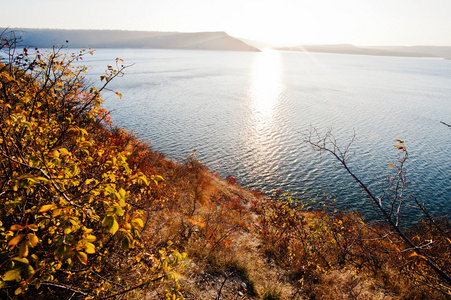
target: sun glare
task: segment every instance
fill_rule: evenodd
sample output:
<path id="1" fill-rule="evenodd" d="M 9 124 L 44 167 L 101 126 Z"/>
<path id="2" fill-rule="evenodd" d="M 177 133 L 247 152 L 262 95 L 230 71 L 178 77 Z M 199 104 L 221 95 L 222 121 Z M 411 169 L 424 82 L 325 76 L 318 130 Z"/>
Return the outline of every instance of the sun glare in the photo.
<path id="1" fill-rule="evenodd" d="M 251 75 L 251 84 L 249 98 L 251 110 L 251 115 L 249 119 L 249 127 L 253 129 L 251 136 L 246 137 L 247 148 L 252 149 L 254 158 L 257 161 L 264 159 L 269 150 L 264 148 L 270 144 L 271 134 L 278 122 L 277 117 L 277 109 L 280 98 L 284 90 L 281 78 L 282 72 L 282 67 L 280 53 L 272 50 L 268 50 L 257 54 L 254 61 L 253 69 Z"/>
<path id="2" fill-rule="evenodd" d="M 280 53 L 276 51 L 268 50 L 258 54 L 255 59 L 253 68 L 252 79 L 251 94 L 254 112 L 262 118 L 266 118 L 270 116 L 277 102 L 277 100 L 282 88 L 281 77 L 281 68 Z"/>

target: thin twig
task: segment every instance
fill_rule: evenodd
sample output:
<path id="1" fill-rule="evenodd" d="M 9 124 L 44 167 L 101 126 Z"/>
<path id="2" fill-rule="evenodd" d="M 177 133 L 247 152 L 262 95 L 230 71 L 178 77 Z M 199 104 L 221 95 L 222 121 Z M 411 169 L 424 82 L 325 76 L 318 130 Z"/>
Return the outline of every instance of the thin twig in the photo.
<path id="1" fill-rule="evenodd" d="M 89 294 L 76 289 L 72 287 L 61 283 L 47 282 L 42 282 L 41 285 L 44 285 L 52 287 L 57 287 L 63 289 L 68 290 L 75 293 L 82 295 L 86 297 L 90 296 Z"/>
<path id="2" fill-rule="evenodd" d="M 426 285 L 431 288 L 436 290 L 442 293 L 447 296 L 451 296 L 451 293 L 449 293 L 443 290 L 438 288 L 423 281 L 419 280 L 416 280 L 419 282 Z"/>
<path id="3" fill-rule="evenodd" d="M 222 290 L 225 284 L 229 277 L 233 275 L 236 272 L 232 272 L 232 273 L 228 275 L 227 274 L 223 274 L 225 275 L 225 278 L 218 292 L 218 296 L 217 296 L 216 300 L 219 300 L 222 292 Z"/>

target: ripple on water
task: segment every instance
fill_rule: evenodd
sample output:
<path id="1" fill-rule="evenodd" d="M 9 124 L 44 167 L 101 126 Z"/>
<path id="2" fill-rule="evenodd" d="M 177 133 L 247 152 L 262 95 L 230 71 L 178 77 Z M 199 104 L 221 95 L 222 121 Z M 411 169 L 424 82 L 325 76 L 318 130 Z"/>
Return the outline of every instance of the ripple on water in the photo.
<path id="1" fill-rule="evenodd" d="M 412 183 L 411 191 L 436 213 L 451 213 L 451 179 L 449 175 L 451 170 L 451 130 L 439 122 L 448 120 L 451 115 L 450 97 L 451 61 L 343 55 L 286 53 L 267 54 L 231 53 L 200 51 L 145 51 L 138 53 L 128 52 L 130 63 L 137 62 L 123 79 L 117 80 L 114 87 L 124 95 L 122 101 L 105 101 L 105 107 L 111 111 L 114 124 L 134 131 L 139 137 L 151 140 L 153 147 L 176 160 L 182 160 L 196 147 L 198 156 L 213 171 L 224 177 L 230 174 L 236 176 L 239 182 L 249 188 L 270 192 L 278 188 L 291 191 L 305 199 L 314 199 L 320 190 L 336 197 L 338 205 L 370 214 L 367 200 L 359 188 L 333 158 L 325 154 L 321 155 L 302 142 L 311 127 L 317 128 L 321 135 L 331 128 L 341 147 L 347 145 L 355 131 L 356 139 L 351 148 L 349 166 L 379 194 L 379 185 L 389 173 L 387 164 L 396 162 L 399 152 L 394 147 L 394 139 L 400 138 L 405 140 L 410 157 L 406 166 Z M 103 71 L 107 54 L 100 49 L 96 54 L 105 58 L 92 63 Z"/>

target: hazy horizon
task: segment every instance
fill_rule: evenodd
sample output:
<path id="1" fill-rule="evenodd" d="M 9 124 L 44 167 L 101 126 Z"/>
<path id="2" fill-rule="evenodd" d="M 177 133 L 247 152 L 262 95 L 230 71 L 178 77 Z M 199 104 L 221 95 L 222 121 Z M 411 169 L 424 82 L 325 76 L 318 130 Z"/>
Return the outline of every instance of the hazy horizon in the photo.
<path id="1" fill-rule="evenodd" d="M 293 0 L 250 0 L 246 1 L 230 0 L 209 1 L 205 0 L 185 1 L 178 0 L 156 1 L 138 1 L 102 0 L 93 1 L 81 0 L 76 2 L 51 0 L 35 1 L 31 0 L 13 1 L 0 0 L 3 10 L 11 12 L 3 15 L 0 21 L 0 27 L 25 28 L 122 30 L 138 31 L 187 32 L 206 32 L 223 31 L 234 37 L 280 45 L 311 45 L 350 44 L 360 46 L 416 46 L 420 45 L 437 46 L 451 46 L 451 18 L 447 15 L 451 8 L 451 1 L 443 0 L 422 1 L 418 0 L 379 1 L 349 0 L 338 1 L 328 0 L 307 1 Z"/>

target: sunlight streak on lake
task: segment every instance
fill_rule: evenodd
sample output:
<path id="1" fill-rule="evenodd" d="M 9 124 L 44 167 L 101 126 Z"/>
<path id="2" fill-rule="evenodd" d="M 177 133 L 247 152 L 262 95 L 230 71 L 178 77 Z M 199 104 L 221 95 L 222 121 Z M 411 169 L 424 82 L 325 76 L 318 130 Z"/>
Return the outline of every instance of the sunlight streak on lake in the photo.
<path id="1" fill-rule="evenodd" d="M 268 160 L 274 155 L 278 155 L 281 153 L 280 149 L 276 149 L 271 146 L 280 138 L 280 126 L 282 126 L 279 114 L 280 103 L 285 87 L 282 81 L 283 70 L 280 52 L 274 51 L 265 51 L 256 55 L 252 68 L 251 79 L 251 84 L 249 92 L 250 114 L 246 128 L 252 128 L 246 134 L 244 142 L 249 163 L 248 168 L 256 174 L 271 174 L 275 169 L 267 165 L 263 166 L 259 162 Z"/>
<path id="2" fill-rule="evenodd" d="M 250 93 L 253 101 L 253 111 L 257 114 L 260 121 L 264 122 L 266 118 L 270 117 L 274 110 L 274 107 L 277 103 L 278 98 L 283 88 L 281 79 L 282 69 L 280 53 L 276 51 L 272 51 L 268 50 L 260 53 L 256 56 L 253 67 L 251 89 Z"/>
<path id="3" fill-rule="evenodd" d="M 250 149 L 259 149 L 263 148 L 271 138 L 271 133 L 272 129 L 276 124 L 276 108 L 281 94 L 283 90 L 283 86 L 281 78 L 282 72 L 280 53 L 276 51 L 265 51 L 260 53 L 255 57 L 251 79 L 250 95 L 251 107 L 251 117 L 248 121 L 251 123 L 249 127 L 254 129 L 251 136 L 247 137 Z"/>

